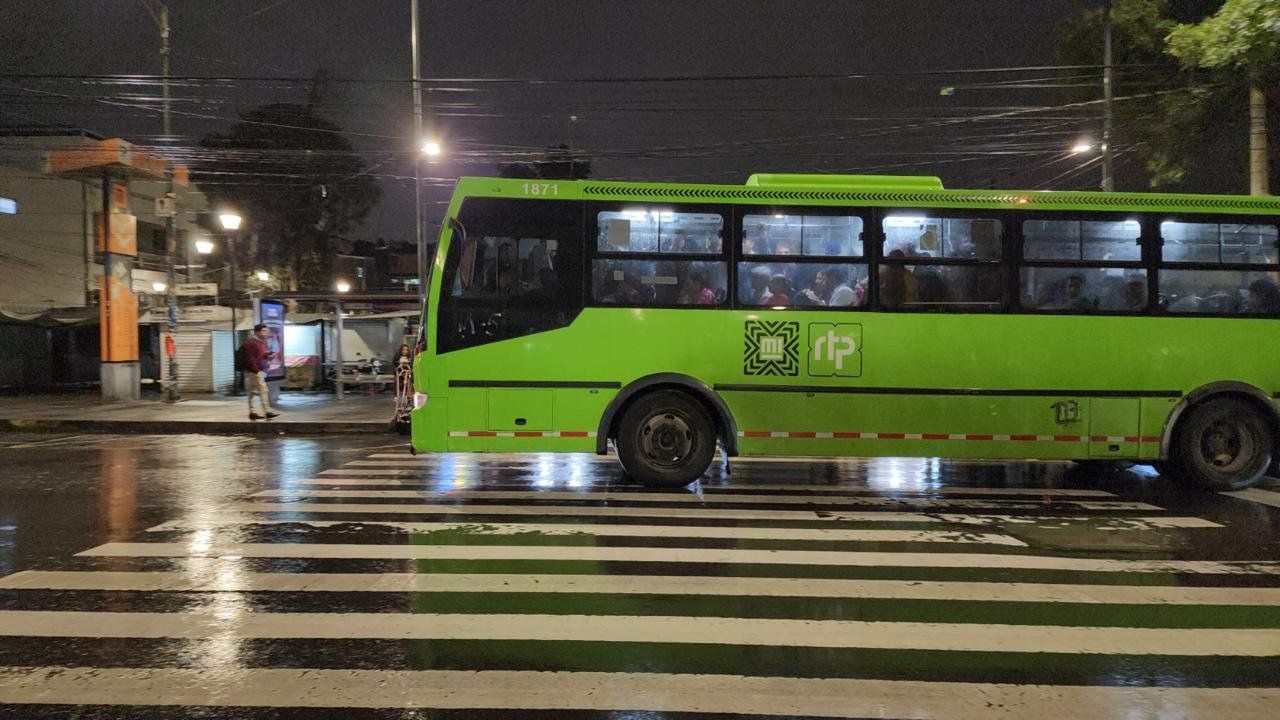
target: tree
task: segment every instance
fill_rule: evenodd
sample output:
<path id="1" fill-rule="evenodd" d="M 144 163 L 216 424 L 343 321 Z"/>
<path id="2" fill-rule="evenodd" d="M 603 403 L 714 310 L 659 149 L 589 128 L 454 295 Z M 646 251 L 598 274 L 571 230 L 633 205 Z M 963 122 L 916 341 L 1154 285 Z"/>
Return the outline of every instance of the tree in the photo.
<path id="1" fill-rule="evenodd" d="M 1179 24 L 1169 33 L 1167 51 L 1189 68 L 1218 71 L 1221 79 L 1227 82 L 1237 78 L 1248 85 L 1250 116 L 1250 188 L 1253 195 L 1266 195 L 1269 191 L 1268 144 L 1266 117 L 1266 95 L 1263 89 L 1280 77 L 1280 4 L 1273 0 L 1227 0 L 1217 13 L 1196 24 Z"/>
<path id="2" fill-rule="evenodd" d="M 1233 90 L 1183 73 L 1177 60 L 1165 52 L 1167 35 L 1180 23 L 1198 22 L 1219 8 L 1223 0 L 1112 0 L 1114 63 L 1117 67 L 1115 123 L 1112 147 L 1120 159 L 1135 158 L 1140 162 L 1120 162 L 1117 166 L 1117 183 L 1121 188 L 1156 187 L 1193 187 L 1200 190 L 1231 191 L 1232 186 L 1224 182 L 1219 171 L 1225 158 L 1233 157 L 1237 138 L 1235 119 L 1213 111 L 1230 103 Z M 1104 9 L 1095 7 L 1069 20 L 1060 33 L 1060 60 L 1063 65 L 1097 67 L 1103 59 Z M 1070 90 L 1064 100 L 1071 102 L 1098 100 L 1100 85 Z"/>
<path id="3" fill-rule="evenodd" d="M 497 166 L 498 175 L 503 178 L 576 180 L 591 177 L 591 162 L 577 154 L 566 145 L 562 144 L 556 147 L 548 149 L 531 161 L 501 164 Z"/>
<path id="4" fill-rule="evenodd" d="M 225 133 L 212 133 L 201 141 L 209 157 L 195 165 L 194 178 L 214 203 L 238 208 L 246 218 L 247 235 L 257 238 L 245 251 L 249 260 L 275 268 L 287 278 L 289 289 L 329 287 L 335 241 L 363 221 L 380 199 L 380 190 L 339 126 L 321 116 L 316 109 L 318 82 L 309 94 L 308 104 L 271 103 L 247 112 Z"/>

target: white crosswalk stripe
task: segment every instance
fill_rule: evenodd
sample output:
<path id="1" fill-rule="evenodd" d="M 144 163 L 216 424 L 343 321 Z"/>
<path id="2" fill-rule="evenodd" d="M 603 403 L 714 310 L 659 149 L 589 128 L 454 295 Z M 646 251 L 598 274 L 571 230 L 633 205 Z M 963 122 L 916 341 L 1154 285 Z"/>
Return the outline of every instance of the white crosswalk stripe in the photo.
<path id="1" fill-rule="evenodd" d="M 1124 560 L 1045 556 L 956 553 L 895 553 L 681 548 L 548 546 L 319 544 L 315 543 L 226 543 L 205 547 L 195 543 L 119 543 L 106 543 L 77 554 L 84 557 L 222 557 L 420 560 L 503 560 L 749 564 L 780 564 L 882 567 L 940 567 L 1001 568 L 1093 572 L 1220 574 L 1257 574 L 1280 575 L 1280 561 L 1234 561 Z"/>
<path id="2" fill-rule="evenodd" d="M 195 576 L 178 572 L 62 571 L 23 571 L 0 579 L 0 589 L 216 592 L 433 592 L 642 594 L 912 599 L 921 600 L 1037 602 L 1101 604 L 1280 606 L 1280 588 L 1234 588 L 969 582 L 947 582 L 700 576 L 610 575 L 541 575 L 422 573 L 270 573 L 238 572 Z"/>
<path id="3" fill-rule="evenodd" d="M 61 611 L 0 611 L 0 635 L 39 637 L 176 638 L 217 638 L 231 629 L 241 638 L 516 640 L 596 642 L 644 642 L 797 647 L 916 649 L 944 651 L 1206 656 L 1223 655 L 1262 657 L 1280 655 L 1280 629 L 1181 629 L 1060 627 L 992 624 L 835 621 L 654 616 L 338 613 L 213 613 L 85 612 Z"/>
<path id="4" fill-rule="evenodd" d="M 1228 720 L 1271 717 L 1279 694 L 1270 688 L 1205 688 L 1045 685 L 740 676 L 716 674 L 606 673 L 583 672 L 307 670 L 248 668 L 233 671 L 165 668 L 148 669 L 1 667 L 0 700 L 11 703 L 47 703 L 52 696 L 68 703 L 197 706 L 339 708 L 368 707 L 425 707 L 455 709 L 634 711 L 640 703 L 646 711 L 820 717 L 923 717 L 974 720 L 1028 718 L 1210 717 Z"/>
<path id="5" fill-rule="evenodd" d="M 701 504 L 709 505 L 717 503 L 768 504 L 950 507 L 1010 507 L 1029 508 L 1036 505 L 1025 500 L 952 500 L 936 500 L 914 497 L 895 498 L 852 496 L 769 496 L 723 493 L 700 495 L 685 493 L 601 492 L 589 493 L 555 490 L 540 491 L 464 490 L 383 490 L 274 489 L 256 492 L 250 497 L 261 498 L 383 498 L 404 499 L 419 498 L 442 499 L 545 500 L 579 500 Z M 1107 501 L 1060 500 L 1054 504 L 1069 509 L 1130 510 L 1152 511 L 1160 509 L 1149 504 Z"/>
<path id="6" fill-rule="evenodd" d="M 1280 492 L 1275 492 L 1258 488 L 1251 488 L 1246 490 L 1221 493 L 1224 495 L 1265 505 L 1273 507 L 1280 507 Z"/>
<path id="7" fill-rule="evenodd" d="M 140 707 L 278 708 L 304 718 L 308 709 L 421 708 L 491 711 L 519 720 L 526 711 L 744 714 L 781 716 L 989 718 L 1268 717 L 1280 701 L 1273 676 L 1280 665 L 1280 560 L 1201 554 L 1197 540 L 1231 532 L 1223 523 L 1094 489 L 931 485 L 885 489 L 866 482 L 839 485 L 762 483 L 741 479 L 691 492 L 661 492 L 602 484 L 544 486 L 543 457 L 375 455 L 149 526 L 145 535 L 104 537 L 57 569 L 36 567 L 0 578 L 0 643 L 11 665 L 0 665 L 0 704 L 77 705 Z M 133 644 L 162 653 L 121 667 L 107 660 Z M 553 477 L 574 464 L 592 473 L 598 459 L 548 460 Z M 323 666 L 306 667 L 302 648 L 325 647 Z M 1257 489 L 1229 495 L 1265 505 L 1275 492 Z M 770 479 L 784 478 L 790 465 L 765 463 Z M 192 665 L 163 660 L 209 652 Z"/>
<path id="8" fill-rule="evenodd" d="M 910 488 L 893 490 L 891 494 L 898 496 L 926 495 L 937 496 L 1045 497 L 1054 498 L 1116 498 L 1113 493 L 1099 490 L 1059 488 L 958 487 L 936 486 L 923 489 Z M 748 486 L 698 484 L 685 493 L 675 492 L 665 493 L 670 495 L 703 493 L 710 495 L 735 490 L 809 492 L 814 494 L 806 497 L 821 497 L 825 495 L 850 496 L 882 494 L 886 491 L 864 485 L 851 485 L 847 486 L 762 483 L 753 482 Z M 427 491 L 473 489 L 472 485 L 449 485 L 443 488 L 421 477 L 422 473 L 416 473 L 417 477 L 332 477 L 302 478 L 288 481 L 289 487 L 304 486 L 415 486 Z M 516 489 L 529 487 L 529 482 L 486 482 L 473 488 L 479 490 Z M 606 492 L 618 486 L 592 486 L 575 487 L 574 491 L 584 497 L 592 497 L 595 493 Z M 364 474 L 354 470 L 348 475 L 357 476 Z M 777 497 L 771 494 L 754 497 Z"/>
<path id="9" fill-rule="evenodd" d="M 525 505 L 407 504 L 375 503 L 240 502 L 227 505 L 225 510 L 241 513 L 263 513 L 387 515 L 531 516 L 613 517 L 618 518 L 665 518 L 717 520 L 759 520 L 901 522 L 950 522 L 966 524 L 987 525 L 1006 522 L 1041 523 L 1091 519 L 1086 516 L 1028 516 L 985 514 L 862 512 L 853 511 L 736 509 L 703 507 L 684 508 L 593 506 Z M 1118 524 L 1154 527 L 1214 527 L 1213 522 L 1196 519 L 1180 519 L 1173 517 L 1141 517 L 1119 519 Z M 1030 510 L 1032 507 L 1006 507 L 1010 510 Z M 1099 516 L 1098 521 L 1113 519 Z"/>
<path id="10" fill-rule="evenodd" d="M 932 530 L 902 530 L 823 528 L 776 528 L 693 526 L 623 525 L 574 523 L 508 523 L 488 524 L 412 522 L 381 522 L 365 524 L 417 533 L 449 533 L 462 531 L 475 535 L 516 535 L 626 537 L 644 538 L 663 537 L 797 541 L 983 544 L 1025 547 L 1027 543 L 1007 535 L 990 533 Z M 147 530 L 154 532 L 208 528 L 211 523 L 205 520 L 190 524 L 180 521 L 170 521 Z M 243 518 L 229 523 L 240 526 L 255 524 L 285 524 L 291 521 L 269 520 L 248 520 Z M 335 521 L 304 521 L 310 527 L 334 527 L 345 524 Z"/>

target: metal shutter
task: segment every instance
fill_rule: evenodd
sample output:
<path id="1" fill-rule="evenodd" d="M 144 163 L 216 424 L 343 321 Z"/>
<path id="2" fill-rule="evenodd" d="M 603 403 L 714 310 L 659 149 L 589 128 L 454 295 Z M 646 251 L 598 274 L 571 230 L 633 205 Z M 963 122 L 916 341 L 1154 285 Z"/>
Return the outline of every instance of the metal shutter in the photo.
<path id="1" fill-rule="evenodd" d="M 213 333 L 206 330 L 180 330 L 174 334 L 179 375 L 178 386 L 179 393 L 210 393 L 214 391 L 211 340 Z M 169 376 L 169 361 L 167 355 L 163 361 L 162 378 L 167 380 Z"/>
<path id="2" fill-rule="evenodd" d="M 222 331 L 212 331 L 212 356 L 211 380 L 214 392 L 221 394 L 231 394 L 234 386 L 234 354 L 235 348 L 232 331 L 227 330 Z"/>

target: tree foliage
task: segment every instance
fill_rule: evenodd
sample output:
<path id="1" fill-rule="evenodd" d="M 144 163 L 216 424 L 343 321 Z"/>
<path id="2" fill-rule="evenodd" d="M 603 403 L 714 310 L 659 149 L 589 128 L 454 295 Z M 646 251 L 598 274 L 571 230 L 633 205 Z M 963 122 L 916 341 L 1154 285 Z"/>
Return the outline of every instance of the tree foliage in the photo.
<path id="1" fill-rule="evenodd" d="M 1112 59 L 1117 69 L 1115 87 L 1115 129 L 1110 143 L 1120 160 L 1116 163 L 1116 186 L 1125 191 L 1145 187 L 1177 187 L 1188 181 L 1188 167 L 1197 167 L 1212 130 L 1207 109 L 1219 103 L 1221 94 L 1213 88 L 1187 82 L 1176 60 L 1165 53 L 1165 38 L 1180 20 L 1199 20 L 1217 8 L 1221 0 L 1114 0 L 1111 6 L 1112 34 Z M 1069 21 L 1061 35 L 1060 58 L 1063 64 L 1096 66 L 1102 63 L 1103 27 L 1106 21 L 1105 9 L 1092 7 Z M 1096 100 L 1102 89 L 1076 90 L 1069 100 Z M 1192 177 L 1190 183 L 1202 178 Z"/>
<path id="2" fill-rule="evenodd" d="M 1115 127 L 1112 144 L 1122 159 L 1117 168 L 1118 188 L 1135 189 L 1147 186 L 1208 192 L 1241 192 L 1241 179 L 1247 177 L 1247 88 L 1237 70 L 1223 68 L 1187 71 L 1182 59 L 1171 54 L 1174 37 L 1235 4 L 1269 6 L 1278 4 L 1271 0 L 1159 0 L 1114 0 L 1112 11 L 1114 62 L 1119 69 L 1116 82 Z M 1060 59 L 1064 64 L 1098 66 L 1103 56 L 1104 10 L 1095 7 L 1072 19 L 1061 32 Z M 1097 99 L 1098 90 L 1072 94 L 1070 100 Z"/>
<path id="3" fill-rule="evenodd" d="M 340 127 L 320 115 L 315 106 L 316 92 L 311 93 L 307 104 L 271 103 L 246 112 L 227 132 L 210 134 L 201 141 L 211 159 L 198 164 L 193 174 L 214 203 L 237 208 L 246 218 L 241 260 L 272 268 L 286 277 L 292 289 L 329 287 L 335 241 L 361 224 L 380 199 L 380 190 Z"/>
<path id="4" fill-rule="evenodd" d="M 1212 69 L 1234 70 L 1245 74 L 1250 82 L 1261 82 L 1272 79 L 1280 72 L 1280 4 L 1274 0 L 1226 0 L 1218 12 L 1198 23 L 1176 25 L 1168 35 L 1168 52 L 1189 67 Z"/>

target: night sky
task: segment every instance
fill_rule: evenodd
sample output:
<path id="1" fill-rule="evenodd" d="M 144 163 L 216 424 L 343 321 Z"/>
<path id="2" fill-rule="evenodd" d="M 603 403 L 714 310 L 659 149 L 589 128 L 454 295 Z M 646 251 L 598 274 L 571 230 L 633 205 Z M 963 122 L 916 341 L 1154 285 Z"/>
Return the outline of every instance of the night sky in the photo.
<path id="1" fill-rule="evenodd" d="M 1078 112 L 1043 107 L 1066 103 L 1060 83 L 1097 82 L 1094 71 L 965 72 L 1056 64 L 1056 28 L 1087 4 L 1082 0 L 615 1 L 422 0 L 423 69 L 433 121 L 445 138 L 449 158 L 429 167 L 434 215 L 458 175 L 492 173 L 494 163 L 523 159 L 541 148 L 566 142 L 592 158 L 595 178 L 741 182 L 753 171 L 936 173 L 952 186 L 1095 187 L 1097 168 L 1063 150 L 1095 126 L 1096 108 Z M 274 79 L 175 82 L 174 138 L 161 138 L 154 86 L 131 87 L 55 76 L 159 74 L 157 28 L 141 0 L 7 0 L 0 35 L 0 124 L 45 123 L 75 126 L 148 144 L 165 142 L 191 157 L 201 135 L 230 125 L 238 111 L 268 101 L 302 101 L 305 81 L 323 67 L 336 79 L 323 110 L 345 129 L 382 181 L 385 200 L 366 225 L 368 237 L 407 238 L 412 234 L 411 138 L 409 0 L 171 0 L 175 77 Z"/>

